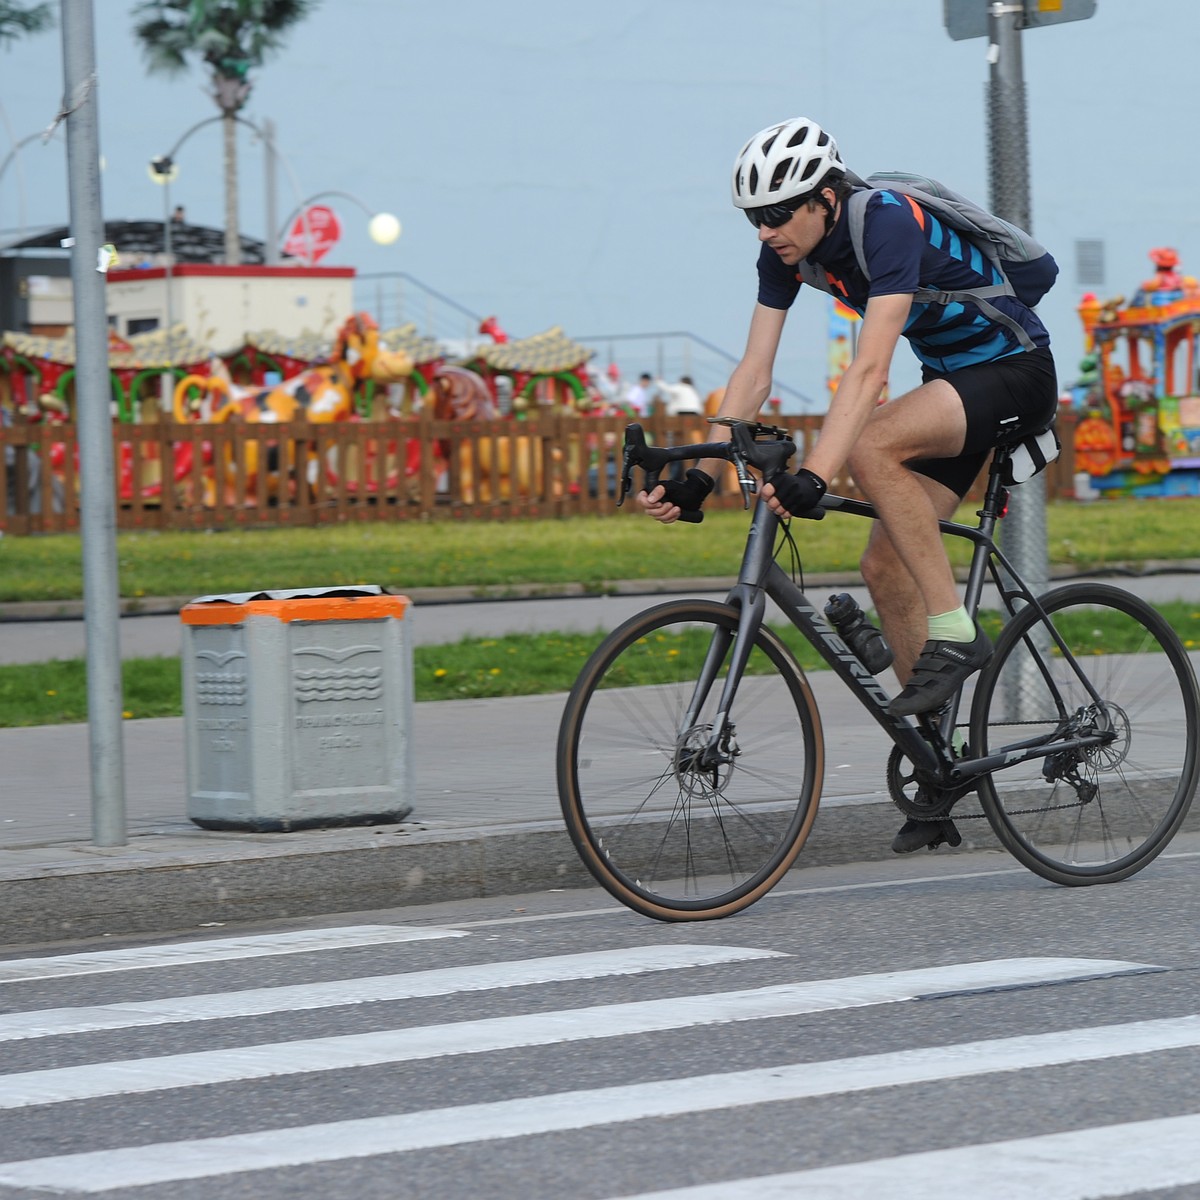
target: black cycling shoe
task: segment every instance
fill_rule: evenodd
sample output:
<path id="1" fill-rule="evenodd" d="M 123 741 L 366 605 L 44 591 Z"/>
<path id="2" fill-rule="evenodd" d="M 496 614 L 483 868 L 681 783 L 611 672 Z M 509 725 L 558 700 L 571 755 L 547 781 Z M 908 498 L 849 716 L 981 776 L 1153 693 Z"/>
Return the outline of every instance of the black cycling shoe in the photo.
<path id="1" fill-rule="evenodd" d="M 968 677 L 982 667 L 992 655 L 992 644 L 986 634 L 976 624 L 976 637 L 971 643 L 964 643 L 941 640 L 930 640 L 926 642 L 906 686 L 889 704 L 888 713 L 894 716 L 906 716 L 934 711 L 949 701 Z"/>
<path id="2" fill-rule="evenodd" d="M 961 844 L 962 838 L 953 821 L 948 818 L 931 822 L 920 821 L 910 818 L 904 824 L 893 839 L 891 849 L 896 853 L 908 853 L 924 848 L 933 850 L 943 843 L 955 847 Z"/>

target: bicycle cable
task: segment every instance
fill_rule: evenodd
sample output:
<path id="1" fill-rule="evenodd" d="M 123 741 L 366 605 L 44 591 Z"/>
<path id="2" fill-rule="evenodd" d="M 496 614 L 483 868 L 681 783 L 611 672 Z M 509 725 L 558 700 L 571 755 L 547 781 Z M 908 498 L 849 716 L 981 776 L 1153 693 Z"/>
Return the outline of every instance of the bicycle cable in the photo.
<path id="1" fill-rule="evenodd" d="M 791 531 L 791 520 L 780 520 L 780 538 L 775 547 L 773 558 L 778 562 L 785 548 L 789 549 L 790 566 L 785 569 L 792 581 L 803 592 L 805 588 L 801 556 Z"/>

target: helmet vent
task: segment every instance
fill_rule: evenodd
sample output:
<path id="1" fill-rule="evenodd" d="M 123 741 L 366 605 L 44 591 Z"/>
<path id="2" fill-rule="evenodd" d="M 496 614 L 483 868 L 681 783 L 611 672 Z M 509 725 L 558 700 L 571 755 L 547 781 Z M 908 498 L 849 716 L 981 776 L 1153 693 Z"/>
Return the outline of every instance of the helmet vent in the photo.
<path id="1" fill-rule="evenodd" d="M 809 132 L 809 126 L 802 126 L 792 135 L 787 144 L 789 148 L 793 148 L 801 144 L 807 139 Z M 824 144 L 820 142 L 817 144 Z"/>
<path id="2" fill-rule="evenodd" d="M 777 190 L 781 187 L 795 163 L 795 158 L 788 158 L 778 164 L 772 176 L 769 191 L 773 192 Z"/>

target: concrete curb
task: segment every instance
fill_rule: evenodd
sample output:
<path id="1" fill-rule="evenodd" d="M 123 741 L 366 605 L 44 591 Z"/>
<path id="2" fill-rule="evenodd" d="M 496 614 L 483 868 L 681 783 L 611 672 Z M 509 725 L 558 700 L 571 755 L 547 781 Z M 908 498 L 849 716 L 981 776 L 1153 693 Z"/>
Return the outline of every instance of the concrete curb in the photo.
<path id="1" fill-rule="evenodd" d="M 209 924 L 272 920 L 541 891 L 597 887 L 581 864 L 559 821 L 518 823 L 476 828 L 410 830 L 403 826 L 264 836 L 197 843 L 187 835 L 134 838 L 128 846 L 103 851 L 81 842 L 6 853 L 9 865 L 24 853 L 30 862 L 0 868 L 0 949 L 51 940 L 173 932 Z M 882 796 L 825 800 L 797 867 L 892 859 L 890 842 L 902 818 Z M 965 821 L 963 849 L 999 849 L 985 821 Z"/>

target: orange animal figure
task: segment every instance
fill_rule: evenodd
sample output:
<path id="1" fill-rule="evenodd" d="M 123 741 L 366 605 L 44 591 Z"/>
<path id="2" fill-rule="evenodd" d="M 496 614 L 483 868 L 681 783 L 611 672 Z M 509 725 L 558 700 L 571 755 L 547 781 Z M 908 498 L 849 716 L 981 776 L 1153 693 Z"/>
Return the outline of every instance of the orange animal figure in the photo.
<path id="1" fill-rule="evenodd" d="M 338 332 L 329 363 L 311 368 L 273 387 L 240 386 L 233 382 L 223 361 L 214 359 L 209 376 L 189 375 L 180 381 L 173 396 L 176 420 L 221 423 L 231 420 L 262 424 L 287 423 L 300 420 L 322 424 L 352 419 L 354 388 L 362 381 L 392 382 L 411 374 L 414 364 L 404 351 L 387 351 L 379 346 L 378 326 L 370 316 L 362 312 L 349 318 Z M 254 493 L 259 467 L 257 442 L 245 443 L 246 495 Z M 279 486 L 279 466 L 291 469 L 295 464 L 274 462 L 270 480 L 272 489 Z M 227 482 L 232 482 L 235 475 L 231 450 L 223 467 Z M 205 502 L 212 507 L 215 485 L 210 473 Z M 308 480 L 315 478 L 316 462 L 308 464 Z M 198 397 L 191 395 L 197 388 L 203 389 Z"/>

